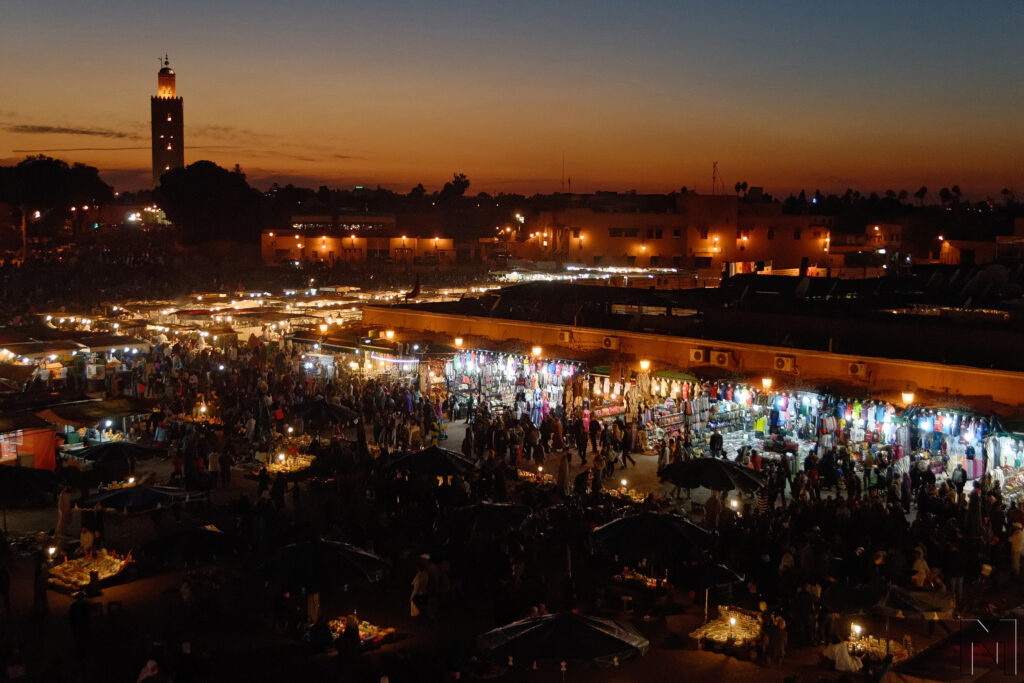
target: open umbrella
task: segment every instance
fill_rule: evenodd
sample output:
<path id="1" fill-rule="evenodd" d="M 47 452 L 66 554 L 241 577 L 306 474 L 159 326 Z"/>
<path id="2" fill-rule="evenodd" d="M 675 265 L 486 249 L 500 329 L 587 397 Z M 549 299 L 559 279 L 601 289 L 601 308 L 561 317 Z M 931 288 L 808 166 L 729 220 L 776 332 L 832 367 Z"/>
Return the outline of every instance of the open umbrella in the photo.
<path id="1" fill-rule="evenodd" d="M 76 456 L 92 462 L 93 479 L 100 482 L 124 479 L 132 472 L 137 461 L 146 459 L 167 452 L 161 449 L 147 447 L 125 441 L 113 441 L 100 444 L 78 451 Z"/>
<path id="2" fill-rule="evenodd" d="M 298 408 L 297 413 L 303 420 L 312 424 L 345 424 L 355 420 L 360 416 L 356 411 L 346 406 L 333 404 L 322 398 L 318 398 Z"/>
<path id="3" fill-rule="evenodd" d="M 535 663 L 593 663 L 603 666 L 614 666 L 632 657 L 645 654 L 650 642 L 630 625 L 612 620 L 583 615 L 573 612 L 562 612 L 549 615 L 527 618 L 490 631 L 480 636 L 478 640 L 480 648 L 496 659 L 507 660 L 513 664 L 528 667 Z"/>
<path id="4" fill-rule="evenodd" d="M 595 529 L 591 534 L 591 545 L 596 551 L 634 562 L 644 559 L 659 558 L 667 565 L 697 559 L 710 540 L 710 533 L 679 515 L 648 512 L 643 512 L 615 520 Z"/>
<path id="5" fill-rule="evenodd" d="M 868 585 L 847 585 L 836 583 L 828 586 L 822 595 L 821 600 L 823 607 L 838 613 L 861 613 L 878 606 L 886 598 L 886 590 L 881 587 L 874 588 Z"/>
<path id="6" fill-rule="evenodd" d="M 75 504 L 79 509 L 91 509 L 98 505 L 103 509 L 127 515 L 147 513 L 177 503 L 195 502 L 208 499 L 206 493 L 190 492 L 180 488 L 161 486 L 131 486 L 101 493 L 81 498 Z"/>
<path id="7" fill-rule="evenodd" d="M 670 580 L 676 585 L 694 589 L 713 589 L 736 584 L 744 581 L 745 577 L 725 565 L 708 561 L 696 561 L 682 564 L 674 568 L 670 574 Z"/>
<path id="8" fill-rule="evenodd" d="M 448 542 L 459 539 L 466 540 L 482 535 L 504 535 L 517 528 L 530 515 L 530 509 L 522 505 L 482 502 L 453 510 L 442 516 L 434 526 L 438 540 Z"/>
<path id="9" fill-rule="evenodd" d="M 77 457 L 84 458 L 93 461 L 96 465 L 113 460 L 123 460 L 130 459 L 134 461 L 147 459 L 165 453 L 167 449 L 162 449 L 145 446 L 126 441 L 109 441 L 89 447 L 77 452 Z"/>
<path id="10" fill-rule="evenodd" d="M 885 616 L 904 619 L 939 620 L 952 619 L 955 603 L 952 593 L 945 591 L 922 590 L 908 589 L 896 586 L 891 586 L 888 594 L 878 606 L 876 611 Z"/>
<path id="11" fill-rule="evenodd" d="M 707 457 L 702 457 L 690 460 L 673 463 L 663 468 L 659 475 L 661 481 L 668 481 L 681 487 L 690 489 L 701 487 L 719 491 L 738 490 L 745 493 L 751 493 L 765 486 L 765 478 L 759 473 L 750 468 L 739 465 L 727 460 Z"/>
<path id="12" fill-rule="evenodd" d="M 239 548 L 238 539 L 234 536 L 223 532 L 211 523 L 207 525 L 189 528 L 176 533 L 153 540 L 144 546 L 145 555 L 152 556 L 166 560 L 174 556 L 182 556 L 187 562 L 208 561 L 229 556 L 237 552 Z"/>
<path id="13" fill-rule="evenodd" d="M 54 473 L 48 470 L 43 470 L 13 465 L 15 466 L 0 466 L 0 504 L 3 510 L 4 527 L 6 531 L 6 508 L 30 502 L 36 502 L 42 504 L 52 504 L 59 487 L 58 480 Z"/>
<path id="14" fill-rule="evenodd" d="M 340 585 L 346 587 L 355 584 L 376 583 L 382 579 L 388 566 L 384 559 L 370 552 L 349 544 L 319 539 L 284 546 L 264 567 L 267 578 L 291 590 L 313 592 L 323 592 Z"/>
<path id="15" fill-rule="evenodd" d="M 408 451 L 400 453 L 393 459 L 392 464 L 396 469 L 440 477 L 469 473 L 474 467 L 474 463 L 459 453 L 436 446 L 432 446 L 419 451 Z"/>

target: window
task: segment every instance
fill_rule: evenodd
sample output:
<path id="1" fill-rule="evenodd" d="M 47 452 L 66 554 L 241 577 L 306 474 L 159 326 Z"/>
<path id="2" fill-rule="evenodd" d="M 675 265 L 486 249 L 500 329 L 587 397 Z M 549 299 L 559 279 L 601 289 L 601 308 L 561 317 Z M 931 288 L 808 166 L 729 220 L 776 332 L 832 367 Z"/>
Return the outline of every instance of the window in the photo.
<path id="1" fill-rule="evenodd" d="M 793 231 L 793 239 L 798 241 L 801 237 L 801 230 L 797 229 Z"/>
<path id="2" fill-rule="evenodd" d="M 676 239 L 681 239 L 681 230 L 676 229 L 678 230 L 673 230 L 673 238 Z"/>
<path id="3" fill-rule="evenodd" d="M 769 240 L 773 240 L 775 232 L 774 228 L 769 228 L 767 232 L 767 239 Z"/>
<path id="4" fill-rule="evenodd" d="M 658 239 L 662 239 L 663 235 L 663 229 L 659 228 L 655 230 L 655 238 Z"/>
<path id="5" fill-rule="evenodd" d="M 815 231 L 813 236 L 816 238 L 816 239 L 821 237 L 821 235 L 820 231 Z"/>
<path id="6" fill-rule="evenodd" d="M 648 228 L 646 232 L 646 237 L 651 240 L 654 236 L 654 229 L 650 228 Z"/>
<path id="7" fill-rule="evenodd" d="M 709 232 L 707 228 L 705 228 L 700 230 L 700 237 L 703 241 L 708 239 L 708 234 Z"/>
<path id="8" fill-rule="evenodd" d="M 572 232 L 572 237 L 575 238 L 579 238 L 580 236 L 580 229 L 573 229 Z"/>
<path id="9" fill-rule="evenodd" d="M 166 121 L 169 122 L 173 121 L 172 120 L 172 116 L 169 112 L 166 117 Z"/>
<path id="10" fill-rule="evenodd" d="M 695 257 L 695 266 L 698 268 L 710 268 L 712 264 L 712 257 Z"/>
<path id="11" fill-rule="evenodd" d="M 639 228 L 609 228 L 609 237 L 616 238 L 634 238 L 639 237 Z"/>

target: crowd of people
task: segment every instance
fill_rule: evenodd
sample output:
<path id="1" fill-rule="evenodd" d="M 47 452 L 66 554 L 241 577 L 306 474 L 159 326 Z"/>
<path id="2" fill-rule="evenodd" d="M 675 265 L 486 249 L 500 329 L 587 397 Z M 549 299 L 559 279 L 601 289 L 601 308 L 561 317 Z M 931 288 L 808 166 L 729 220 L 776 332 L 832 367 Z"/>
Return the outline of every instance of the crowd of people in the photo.
<path id="1" fill-rule="evenodd" d="M 609 496 L 606 484 L 618 469 L 636 466 L 641 453 L 656 457 L 659 468 L 694 457 L 682 438 L 645 444 L 646 433 L 636 422 L 584 420 L 556 409 L 537 424 L 511 407 L 494 414 L 479 405 L 465 414 L 464 438 L 448 447 L 460 452 L 472 466 L 444 479 L 395 468 L 397 454 L 446 443 L 456 403 L 452 396 L 424 391 L 412 379 L 366 378 L 339 367 L 332 377 L 306 369 L 299 350 L 256 340 L 215 348 L 199 340 L 156 344 L 151 352 L 124 358 L 129 372 L 108 385 L 109 396 L 147 397 L 157 404 L 149 419 L 134 425 L 128 439 L 167 448 L 172 482 L 191 489 L 221 490 L 212 508 L 196 513 L 203 521 L 214 519 L 239 540 L 235 560 L 256 567 L 296 539 L 324 536 L 344 540 L 377 553 L 393 566 L 387 586 L 409 595 L 409 615 L 428 624 L 457 620 L 469 610 L 479 622 L 497 626 L 518 618 L 561 609 L 606 612 L 614 605 L 605 565 L 595 562 L 572 570 L 565 557 L 588 558 L 590 530 L 632 510 L 675 510 L 685 506 L 678 487 L 666 497 L 651 494 L 640 504 Z M 973 610 L 984 589 L 1003 586 L 1019 573 L 1024 510 L 1004 503 L 999 484 L 984 476 L 965 497 L 962 476 L 939 485 L 929 469 L 876 462 L 871 478 L 859 474 L 850 454 L 840 448 L 798 462 L 788 454 L 764 454 L 745 447 L 738 460 L 763 475 L 766 485 L 738 509 L 726 504 L 725 492 L 712 492 L 700 520 L 713 539 L 695 555 L 701 562 L 723 563 L 746 579 L 717 597 L 770 615 L 761 655 L 767 663 L 785 659 L 785 648 L 827 644 L 846 635 L 841 615 L 850 591 L 882 595 L 891 585 L 949 593 L 960 609 Z M 183 616 L 165 642 L 190 643 L 212 618 L 239 614 L 326 647 L 324 616 L 310 613 L 301 596 L 272 583 L 191 576 L 182 591 Z M 512 502 L 528 511 L 526 517 L 452 534 L 445 524 L 453 510 L 484 501 Z M 36 262 L 0 265 L 0 282 L 22 293 L 25 301 L 77 303 L 30 274 L 53 265 L 44 257 Z M 317 457 L 306 479 L 268 474 L 264 456 L 288 436 L 311 436 L 306 452 Z M 126 296 L 120 279 L 174 265 L 146 255 L 121 255 L 99 291 Z M 188 680 L 194 660 L 176 647 L 171 654 L 147 652 L 144 672 L 153 680 L 167 671 L 177 680 Z M 345 425 L 308 419 L 306 409 L 320 399 L 358 416 Z M 474 669 L 469 642 L 461 652 L 434 664 L 433 673 Z M 553 461 L 554 487 L 521 482 L 521 475 Z M 70 616 L 76 634 L 88 632 L 81 607 Z M 385 658 L 372 665 L 384 673 L 406 665 Z M 346 647 L 345 666 L 351 666 L 360 648 Z M 243 473 L 250 473 L 255 485 L 239 485 Z M 79 647 L 73 657 L 86 659 L 91 649 Z M 9 648 L 8 665 L 22 656 Z"/>

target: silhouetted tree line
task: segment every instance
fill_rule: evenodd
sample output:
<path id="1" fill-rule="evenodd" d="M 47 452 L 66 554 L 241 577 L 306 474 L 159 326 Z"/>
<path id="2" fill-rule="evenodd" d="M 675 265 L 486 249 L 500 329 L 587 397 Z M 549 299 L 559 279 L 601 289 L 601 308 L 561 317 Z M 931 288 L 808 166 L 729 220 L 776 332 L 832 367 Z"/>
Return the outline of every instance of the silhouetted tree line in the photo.
<path id="1" fill-rule="evenodd" d="M 421 182 L 404 194 L 380 187 L 330 188 L 324 185 L 316 189 L 274 184 L 266 193 L 251 187 L 237 164 L 231 171 L 206 160 L 167 172 L 153 192 L 124 193 L 115 200 L 113 189 L 100 179 L 96 168 L 42 156 L 30 157 L 15 166 L 0 167 L 0 201 L 13 208 L 12 225 L 20 222 L 20 211 L 41 212 L 30 228 L 35 235 L 53 234 L 70 217 L 70 207 L 83 204 L 132 203 L 156 202 L 179 230 L 179 239 L 187 245 L 222 239 L 253 242 L 263 229 L 286 228 L 294 214 L 338 215 L 352 213 L 394 213 L 416 235 L 416 226 L 430 226 L 460 239 L 494 235 L 495 226 L 508 224 L 517 211 L 527 215 L 571 207 L 585 207 L 600 211 L 674 212 L 677 198 L 691 191 L 686 187 L 664 194 L 600 191 L 585 195 L 561 193 L 525 195 L 501 193 L 470 192 L 471 180 L 458 172 L 438 190 L 429 193 Z M 942 230 L 947 236 L 981 240 L 1011 230 L 1014 217 L 1024 216 L 1024 207 L 1011 189 L 1005 187 L 997 198 L 970 202 L 956 184 L 933 191 L 923 186 L 912 192 L 906 189 L 865 194 L 849 188 L 842 194 L 800 191 L 781 200 L 763 192 L 753 193 L 747 180 L 733 186 L 741 204 L 781 203 L 782 213 L 831 216 L 835 232 L 860 233 L 868 223 L 898 220 Z"/>

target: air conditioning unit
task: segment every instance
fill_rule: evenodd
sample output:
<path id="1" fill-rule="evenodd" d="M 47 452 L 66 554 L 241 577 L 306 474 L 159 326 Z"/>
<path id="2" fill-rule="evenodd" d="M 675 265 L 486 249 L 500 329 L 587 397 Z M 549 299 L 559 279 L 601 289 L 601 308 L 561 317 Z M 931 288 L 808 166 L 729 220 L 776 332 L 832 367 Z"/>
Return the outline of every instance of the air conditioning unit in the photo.
<path id="1" fill-rule="evenodd" d="M 714 365 L 724 367 L 729 366 L 732 361 L 732 355 L 731 351 L 721 350 L 715 350 L 710 353 L 711 363 Z"/>
<path id="2" fill-rule="evenodd" d="M 620 343 L 620 338 L 611 336 L 605 336 L 602 341 L 602 348 L 609 350 L 618 350 Z"/>
<path id="3" fill-rule="evenodd" d="M 568 343 L 572 341 L 572 331 L 568 330 L 559 330 L 559 341 L 563 343 Z"/>
<path id="4" fill-rule="evenodd" d="M 689 359 L 691 364 L 710 364 L 710 350 L 705 348 L 691 348 L 689 351 Z"/>
<path id="5" fill-rule="evenodd" d="M 791 373 L 796 371 L 795 357 L 791 356 L 784 356 L 780 355 L 775 357 L 774 364 L 774 370 L 781 372 L 787 372 Z"/>
<path id="6" fill-rule="evenodd" d="M 868 373 L 866 363 L 853 362 L 848 364 L 848 374 L 862 379 L 866 379 Z"/>

